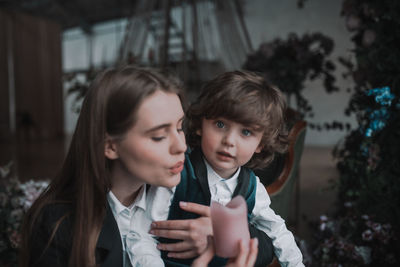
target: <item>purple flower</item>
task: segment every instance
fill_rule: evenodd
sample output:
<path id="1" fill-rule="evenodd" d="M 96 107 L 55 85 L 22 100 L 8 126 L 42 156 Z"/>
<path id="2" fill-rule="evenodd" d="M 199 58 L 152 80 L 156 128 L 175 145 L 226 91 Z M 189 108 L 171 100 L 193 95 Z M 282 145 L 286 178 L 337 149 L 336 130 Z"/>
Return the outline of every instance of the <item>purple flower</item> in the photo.
<path id="1" fill-rule="evenodd" d="M 369 229 L 365 230 L 362 234 L 362 239 L 365 241 L 371 241 L 373 238 L 373 232 Z"/>
<path id="2" fill-rule="evenodd" d="M 27 182 L 20 185 L 20 189 L 24 192 L 25 198 L 23 205 L 26 210 L 27 210 L 45 189 L 48 185 L 48 181 L 40 181 L 38 182 L 31 180 Z"/>
<path id="3" fill-rule="evenodd" d="M 11 243 L 11 246 L 14 248 L 18 248 L 21 242 L 21 236 L 18 232 L 14 230 L 9 236 L 9 239 Z"/>
<path id="4" fill-rule="evenodd" d="M 345 249 L 345 243 L 341 240 L 340 239 L 337 243 L 337 247 L 340 251 L 341 250 Z"/>
<path id="5" fill-rule="evenodd" d="M 371 227 L 373 231 L 374 230 L 375 232 L 379 232 L 383 229 L 382 228 L 381 224 L 377 223 L 373 223 Z"/>
<path id="6" fill-rule="evenodd" d="M 365 220 L 369 220 L 369 216 L 365 214 L 360 217 Z"/>
<path id="7" fill-rule="evenodd" d="M 3 166 L 0 166 L 0 174 L 1 178 L 4 178 L 8 176 L 11 170 L 11 167 L 13 163 L 11 160 L 7 165 Z"/>
<path id="8" fill-rule="evenodd" d="M 0 205 L 1 207 L 5 207 L 8 202 L 8 198 L 6 194 L 4 192 L 0 192 Z"/>
<path id="9" fill-rule="evenodd" d="M 392 228 L 392 226 L 388 223 L 382 225 L 383 230 L 389 232 Z"/>
<path id="10" fill-rule="evenodd" d="M 333 238 L 331 238 L 329 239 L 324 241 L 324 247 L 328 248 L 332 248 L 333 247 L 335 243 Z"/>
<path id="11" fill-rule="evenodd" d="M 351 208 L 353 205 L 353 203 L 349 201 L 348 201 L 344 203 L 344 206 L 347 208 Z"/>
<path id="12" fill-rule="evenodd" d="M 328 221 L 328 217 L 325 215 L 321 215 L 320 218 L 320 222 L 327 222 Z"/>
<path id="13" fill-rule="evenodd" d="M 347 16 L 346 21 L 346 26 L 349 31 L 353 31 L 358 29 L 360 27 L 361 23 L 361 21 L 359 17 L 355 15 L 352 14 L 352 15 Z"/>
<path id="14" fill-rule="evenodd" d="M 373 44 L 376 38 L 376 34 L 375 31 L 368 29 L 366 31 L 365 29 L 362 40 L 362 44 L 366 47 L 367 47 Z"/>

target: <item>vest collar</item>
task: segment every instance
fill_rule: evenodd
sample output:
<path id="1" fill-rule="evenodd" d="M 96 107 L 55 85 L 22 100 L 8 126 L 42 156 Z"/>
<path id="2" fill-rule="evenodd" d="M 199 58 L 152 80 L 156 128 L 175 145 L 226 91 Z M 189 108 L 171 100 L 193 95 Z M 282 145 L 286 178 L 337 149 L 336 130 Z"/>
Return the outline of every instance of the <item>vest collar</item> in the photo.
<path id="1" fill-rule="evenodd" d="M 207 199 L 210 200 L 211 196 L 207 176 L 207 169 L 203 158 L 204 156 L 200 148 L 196 148 L 190 153 L 189 157 L 191 161 L 194 171 L 196 177 L 199 181 L 200 186 Z M 242 195 L 246 200 L 246 194 L 248 190 L 249 183 L 250 177 L 250 169 L 242 167 L 241 168 L 238 178 L 238 183 L 234 192 L 232 198 L 238 195 Z"/>

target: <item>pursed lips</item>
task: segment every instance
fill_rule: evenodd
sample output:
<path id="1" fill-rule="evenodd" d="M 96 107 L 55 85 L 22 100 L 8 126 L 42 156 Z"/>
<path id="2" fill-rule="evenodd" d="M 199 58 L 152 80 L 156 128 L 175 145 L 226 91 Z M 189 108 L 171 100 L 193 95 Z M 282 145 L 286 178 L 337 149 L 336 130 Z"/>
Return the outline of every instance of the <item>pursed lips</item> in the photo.
<path id="1" fill-rule="evenodd" d="M 183 169 L 184 161 L 183 159 L 182 161 L 180 161 L 173 166 L 168 169 L 174 174 L 180 173 Z"/>

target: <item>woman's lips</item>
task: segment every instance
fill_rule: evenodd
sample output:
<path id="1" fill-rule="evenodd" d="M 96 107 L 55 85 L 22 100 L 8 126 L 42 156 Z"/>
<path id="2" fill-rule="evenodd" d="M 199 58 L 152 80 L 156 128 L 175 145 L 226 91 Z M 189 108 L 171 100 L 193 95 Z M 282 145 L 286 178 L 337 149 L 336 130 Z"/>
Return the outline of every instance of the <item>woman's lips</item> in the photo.
<path id="1" fill-rule="evenodd" d="M 183 169 L 184 165 L 184 161 L 181 161 L 179 162 L 173 166 L 174 167 L 169 168 L 170 172 L 175 175 L 176 174 L 180 173 Z"/>

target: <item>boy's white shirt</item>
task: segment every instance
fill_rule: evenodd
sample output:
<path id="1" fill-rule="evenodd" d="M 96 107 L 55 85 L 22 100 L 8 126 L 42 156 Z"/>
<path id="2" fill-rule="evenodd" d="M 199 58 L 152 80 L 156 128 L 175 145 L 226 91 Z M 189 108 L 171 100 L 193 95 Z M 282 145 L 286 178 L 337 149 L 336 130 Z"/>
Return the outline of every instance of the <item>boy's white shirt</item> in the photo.
<path id="1" fill-rule="evenodd" d="M 293 234 L 286 228 L 285 221 L 270 208 L 271 200 L 263 184 L 260 182 L 257 176 L 257 185 L 255 205 L 252 212 L 249 223 L 253 224 L 256 228 L 266 233 L 272 240 L 275 254 L 282 267 L 299 267 L 304 266 L 302 262 L 302 255 L 295 242 Z M 170 188 L 151 186 L 147 192 L 146 199 L 147 208 L 145 220 L 149 218 L 149 228 L 152 221 L 160 221 L 167 220 L 170 206 L 176 188 L 168 189 Z M 205 160 L 208 180 L 212 201 L 216 201 L 224 205 L 228 203 L 231 199 L 238 182 L 238 176 L 240 172 L 240 167 L 237 171 L 231 178 L 227 179 L 221 178 Z M 154 239 L 152 239 L 155 245 L 158 242 Z"/>
<path id="2" fill-rule="evenodd" d="M 302 255 L 295 242 L 293 234 L 286 228 L 285 221 L 270 208 L 271 200 L 263 184 L 260 182 L 258 177 L 256 177 L 257 182 L 256 189 L 256 196 L 255 205 L 251 214 L 249 223 L 253 225 L 258 229 L 265 232 L 272 240 L 275 254 L 281 266 L 295 267 L 304 266 L 302 262 Z M 210 187 L 211 199 L 225 205 L 231 200 L 235 189 L 238 183 L 238 178 L 240 171 L 240 167 L 231 178 L 225 179 L 219 176 L 211 167 L 206 160 L 204 160 L 207 170 L 207 174 L 209 186 Z"/>

